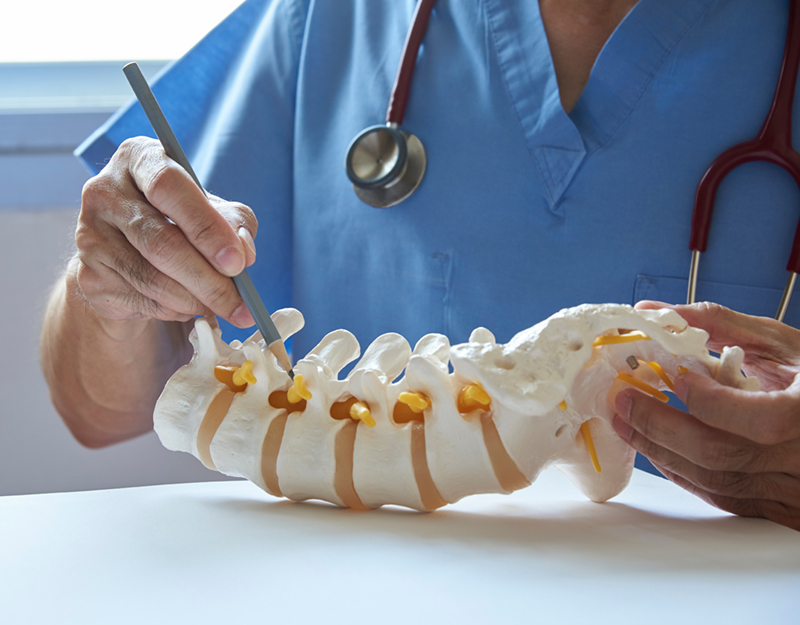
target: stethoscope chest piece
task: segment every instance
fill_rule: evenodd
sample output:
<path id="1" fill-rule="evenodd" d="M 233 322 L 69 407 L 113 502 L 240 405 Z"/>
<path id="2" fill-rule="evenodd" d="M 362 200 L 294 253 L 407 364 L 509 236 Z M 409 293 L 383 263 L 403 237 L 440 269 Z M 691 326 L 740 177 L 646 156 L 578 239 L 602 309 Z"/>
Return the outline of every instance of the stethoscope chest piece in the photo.
<path id="1" fill-rule="evenodd" d="M 421 141 L 414 135 L 398 128 L 393 124 L 371 126 L 360 133 L 351 143 L 346 156 L 346 171 L 356 194 L 362 201 L 376 208 L 388 208 L 401 202 L 412 194 L 420 184 L 426 171 L 426 154 Z"/>

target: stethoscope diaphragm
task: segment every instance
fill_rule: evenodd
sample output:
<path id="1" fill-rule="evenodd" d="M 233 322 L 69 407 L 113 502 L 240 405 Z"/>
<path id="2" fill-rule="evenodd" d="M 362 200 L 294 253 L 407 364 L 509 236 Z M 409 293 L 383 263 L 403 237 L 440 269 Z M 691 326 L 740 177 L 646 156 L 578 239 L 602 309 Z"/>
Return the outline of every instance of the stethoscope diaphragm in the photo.
<path id="1" fill-rule="evenodd" d="M 422 143 L 415 135 L 399 129 L 393 124 L 371 126 L 357 135 L 348 148 L 345 165 L 348 177 L 352 183 L 356 195 L 364 202 L 376 208 L 388 208 L 401 202 L 412 194 L 420 184 L 424 176 L 426 168 L 426 155 Z"/>

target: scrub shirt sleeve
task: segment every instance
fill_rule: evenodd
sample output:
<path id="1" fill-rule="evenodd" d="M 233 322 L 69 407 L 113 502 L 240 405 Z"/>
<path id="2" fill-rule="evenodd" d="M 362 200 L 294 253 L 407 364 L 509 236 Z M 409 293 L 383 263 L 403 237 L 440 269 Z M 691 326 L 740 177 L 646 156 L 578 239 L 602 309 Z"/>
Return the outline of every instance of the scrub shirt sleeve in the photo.
<path id="1" fill-rule="evenodd" d="M 272 311 L 291 304 L 292 212 L 292 164 L 295 97 L 300 54 L 306 19 L 305 0 L 247 0 L 182 58 L 169 66 L 153 82 L 153 91 L 199 178 L 210 193 L 246 204 L 254 210 L 259 221 L 256 264 L 248 270 L 268 308 Z M 142 135 L 155 136 L 140 106 L 133 100 L 114 115 L 76 150 L 76 154 L 96 174 L 126 138 Z"/>

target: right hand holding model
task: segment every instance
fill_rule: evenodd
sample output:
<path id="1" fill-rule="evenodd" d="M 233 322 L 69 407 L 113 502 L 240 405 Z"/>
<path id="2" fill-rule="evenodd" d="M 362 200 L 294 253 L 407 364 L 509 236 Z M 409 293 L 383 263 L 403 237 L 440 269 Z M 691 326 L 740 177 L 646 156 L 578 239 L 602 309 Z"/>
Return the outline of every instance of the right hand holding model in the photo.
<path id="1" fill-rule="evenodd" d="M 167 156 L 159 142 L 142 137 L 124 141 L 104 169 L 85 184 L 76 234 L 77 253 L 71 264 L 78 285 L 88 303 L 100 317 L 106 320 L 155 319 L 166 321 L 189 321 L 196 315 L 215 314 L 240 327 L 250 327 L 255 323 L 230 278 L 255 261 L 254 239 L 258 222 L 250 208 L 212 196 L 207 198 L 185 170 Z"/>

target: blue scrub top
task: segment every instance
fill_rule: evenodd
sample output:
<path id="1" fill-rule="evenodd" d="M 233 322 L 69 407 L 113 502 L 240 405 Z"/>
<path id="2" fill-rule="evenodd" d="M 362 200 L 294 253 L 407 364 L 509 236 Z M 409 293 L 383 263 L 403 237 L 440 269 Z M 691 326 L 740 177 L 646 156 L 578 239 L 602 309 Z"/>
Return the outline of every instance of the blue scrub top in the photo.
<path id="1" fill-rule="evenodd" d="M 428 171 L 418 191 L 399 206 L 382 211 L 359 202 L 343 169 L 349 141 L 366 126 L 382 122 L 416 0 L 354 1 L 249 0 L 159 78 L 154 91 L 204 185 L 215 194 L 249 204 L 259 217 L 258 260 L 250 272 L 270 310 L 292 305 L 304 312 L 307 327 L 294 339 L 294 354 L 302 356 L 333 328 L 352 330 L 364 346 L 381 333 L 395 330 L 414 342 L 427 332 L 440 332 L 461 343 L 475 326 L 487 326 L 502 341 L 562 308 L 586 302 L 633 302 L 645 298 L 684 303 L 690 259 L 688 243 L 695 187 L 707 166 L 723 149 L 756 136 L 771 102 L 780 69 L 790 0 L 641 0 L 614 33 L 599 56 L 586 89 L 570 115 L 562 109 L 550 54 L 536 0 L 440 0 L 433 12 L 417 63 L 404 127 L 422 139 L 428 155 Z M 752 314 L 774 316 L 787 276 L 785 269 L 800 211 L 800 192 L 787 172 L 758 162 L 734 170 L 719 190 L 708 250 L 701 260 L 698 296 Z M 137 104 L 121 110 L 78 149 L 81 157 L 96 171 L 126 137 L 153 133 Z M 799 325 L 800 293 L 790 307 L 786 322 Z M 226 340 L 248 334 L 227 331 Z"/>

